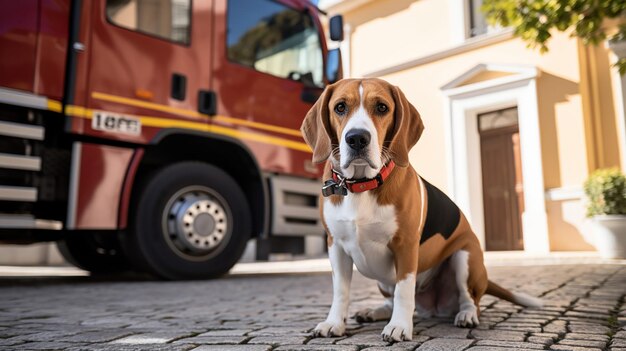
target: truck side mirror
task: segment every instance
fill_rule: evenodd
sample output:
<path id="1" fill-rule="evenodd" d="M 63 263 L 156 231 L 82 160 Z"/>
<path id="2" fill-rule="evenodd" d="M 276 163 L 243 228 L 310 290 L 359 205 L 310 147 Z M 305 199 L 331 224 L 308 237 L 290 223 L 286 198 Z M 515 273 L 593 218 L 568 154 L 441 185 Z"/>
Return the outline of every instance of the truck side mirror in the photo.
<path id="1" fill-rule="evenodd" d="M 339 48 L 337 48 L 328 51 L 326 63 L 326 78 L 329 84 L 334 83 L 343 78 L 341 52 Z"/>
<path id="2" fill-rule="evenodd" d="M 332 17 L 331 16 L 329 26 L 330 32 L 330 36 L 331 40 L 336 41 L 342 41 L 344 38 L 343 23 L 343 19 L 342 15 L 336 15 Z"/>

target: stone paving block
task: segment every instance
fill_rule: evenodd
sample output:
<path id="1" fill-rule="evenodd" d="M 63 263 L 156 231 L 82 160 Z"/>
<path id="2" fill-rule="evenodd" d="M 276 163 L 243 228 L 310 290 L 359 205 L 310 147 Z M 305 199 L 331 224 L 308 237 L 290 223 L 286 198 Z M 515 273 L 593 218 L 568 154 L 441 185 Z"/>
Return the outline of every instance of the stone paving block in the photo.
<path id="1" fill-rule="evenodd" d="M 0 339 L 0 347 L 5 347 L 23 344 L 27 342 L 23 339 L 18 337 L 14 337 L 12 338 L 4 339 Z"/>
<path id="2" fill-rule="evenodd" d="M 569 326 L 569 330 L 574 333 L 589 334 L 605 334 L 611 331 L 609 327 L 598 325 L 582 324 L 570 324 Z"/>
<path id="3" fill-rule="evenodd" d="M 566 334 L 565 339 L 582 340 L 591 340 L 595 341 L 608 342 L 609 340 L 609 336 L 605 334 L 589 334 L 573 333 L 570 333 Z"/>
<path id="4" fill-rule="evenodd" d="M 107 327 L 111 326 L 116 327 L 123 327 L 127 326 L 132 325 L 132 319 L 127 318 L 111 317 L 104 318 L 94 318 L 86 319 L 79 324 L 84 326 Z"/>
<path id="5" fill-rule="evenodd" d="M 423 343 L 417 350 L 422 351 L 459 351 L 464 350 L 474 343 L 474 340 L 462 339 L 433 339 Z"/>
<path id="6" fill-rule="evenodd" d="M 609 317 L 609 313 L 601 313 L 603 314 L 596 313 L 582 312 L 572 311 L 568 311 L 563 315 L 567 318 L 568 317 L 578 317 L 583 319 L 584 320 L 589 320 L 591 319 L 604 321 L 605 320 Z"/>
<path id="7" fill-rule="evenodd" d="M 13 346 L 8 348 L 2 348 L 2 350 L 9 350 L 14 347 L 17 350 L 47 350 L 45 351 L 52 350 L 65 350 L 76 347 L 81 345 L 84 346 L 89 346 L 85 345 L 73 343 L 67 343 L 51 341 L 45 342 L 31 342 L 22 344 L 17 346 Z"/>
<path id="8" fill-rule="evenodd" d="M 424 342 L 428 340 L 428 337 L 420 336 L 414 336 L 412 341 L 396 342 L 388 346 L 378 346 L 368 347 L 361 350 L 376 351 L 384 351 L 382 350 L 397 351 L 414 350 Z"/>
<path id="9" fill-rule="evenodd" d="M 554 339 L 549 337 L 531 336 L 530 335 L 527 339 L 527 341 L 531 343 L 540 344 L 546 346 L 548 346 L 554 343 Z"/>
<path id="10" fill-rule="evenodd" d="M 242 336 L 218 337 L 200 337 L 196 336 L 196 337 L 185 338 L 177 340 L 172 343 L 177 344 L 209 344 L 213 345 L 226 344 L 224 345 L 233 344 L 239 344 L 251 338 L 250 337 Z"/>
<path id="11" fill-rule="evenodd" d="M 354 345 L 284 345 L 272 350 L 275 351 L 357 351 L 360 349 Z"/>
<path id="12" fill-rule="evenodd" d="M 270 345 L 202 345 L 190 350 L 197 351 L 270 351 L 273 347 Z"/>
<path id="13" fill-rule="evenodd" d="M 420 335 L 436 338 L 457 338 L 464 339 L 468 337 L 469 333 L 469 329 L 464 328 L 460 328 L 453 325 L 441 324 L 443 325 L 437 325 L 433 327 L 421 332 Z"/>
<path id="14" fill-rule="evenodd" d="M 594 348 L 580 347 L 568 345 L 560 345 L 556 344 L 550 346 L 550 350 L 569 351 L 602 351 L 602 349 L 600 348 Z"/>
<path id="15" fill-rule="evenodd" d="M 526 342 L 503 341 L 501 340 L 480 340 L 474 345 L 479 346 L 495 346 L 503 348 L 520 349 L 544 349 L 543 345 L 539 345 Z"/>
<path id="16" fill-rule="evenodd" d="M 216 336 L 243 336 L 254 331 L 254 329 L 223 329 L 219 330 L 212 330 L 205 333 L 202 333 L 196 336 L 205 336 L 209 337 Z"/>
<path id="17" fill-rule="evenodd" d="M 343 337 L 328 337 L 326 338 L 322 337 L 318 337 L 310 339 L 307 343 L 307 345 L 327 345 L 334 344 L 337 342 L 346 338 L 346 336 L 341 336 Z"/>
<path id="18" fill-rule="evenodd" d="M 525 324 L 532 325 L 539 325 L 547 323 L 551 318 L 531 318 L 515 317 L 511 317 L 506 320 L 509 323 Z"/>
<path id="19" fill-rule="evenodd" d="M 107 342 L 122 338 L 128 336 L 132 334 L 132 332 L 125 330 L 104 330 L 100 331 L 94 331 L 84 332 L 74 335 L 60 338 L 56 341 L 65 342 L 97 343 Z"/>
<path id="20" fill-rule="evenodd" d="M 382 336 L 378 333 L 363 333 L 361 334 L 357 334 L 346 338 L 337 342 L 336 345 L 348 345 L 369 346 L 386 346 L 390 344 L 382 340 Z"/>
<path id="21" fill-rule="evenodd" d="M 473 329 L 470 333 L 473 338 L 481 340 L 482 339 L 494 340 L 517 341 L 524 341 L 526 333 L 522 332 L 516 332 L 501 330 L 481 330 Z"/>
<path id="22" fill-rule="evenodd" d="M 269 327 L 254 331 L 247 334 L 249 336 L 264 336 L 283 335 L 302 336 L 306 336 L 311 335 L 310 331 L 316 326 L 311 324 L 311 327 L 307 329 L 305 328 L 279 327 Z"/>
<path id="23" fill-rule="evenodd" d="M 278 345 L 282 345 L 291 344 L 289 345 L 304 344 L 310 337 L 294 336 L 260 336 L 258 337 L 254 337 L 246 342 L 248 344 L 263 344 Z"/>
<path id="24" fill-rule="evenodd" d="M 397 342 L 389 346 L 383 347 L 368 347 L 360 350 L 363 351 L 412 351 L 422 344 L 421 342 L 406 341 L 404 342 Z"/>
<path id="25" fill-rule="evenodd" d="M 544 332 L 541 332 L 537 333 L 531 333 L 530 335 L 543 337 L 547 337 L 555 339 L 555 340 L 559 338 L 560 336 L 560 334 L 554 333 Z"/>
<path id="26" fill-rule="evenodd" d="M 196 346 L 190 345 L 171 345 L 167 344 L 165 345 L 161 344 L 145 345 L 122 345 L 100 344 L 90 344 L 92 345 L 77 346 L 66 349 L 68 351 L 144 351 L 148 350 L 153 351 L 187 351 L 192 349 Z"/>
<path id="27" fill-rule="evenodd" d="M 605 347 L 606 345 L 606 341 L 584 340 L 580 340 L 564 339 L 560 341 L 559 340 L 558 345 L 566 345 L 575 346 L 597 348 L 601 349 Z"/>
<path id="28" fill-rule="evenodd" d="M 626 340 L 624 339 L 614 339 L 611 343 L 610 347 L 619 347 L 626 348 Z"/>
<path id="29" fill-rule="evenodd" d="M 133 335 L 111 341 L 111 344 L 129 344 L 133 345 L 146 344 L 161 344 L 168 343 L 174 340 L 191 336 L 190 334 L 184 334 L 169 332 L 162 332 L 160 333 L 145 333 Z"/>
<path id="30" fill-rule="evenodd" d="M 475 346 L 465 350 L 472 351 L 503 351 L 503 348 L 499 347 L 489 346 Z M 534 351 L 534 349 L 517 349 L 514 351 Z"/>
<path id="31" fill-rule="evenodd" d="M 17 336 L 35 334 L 42 331 L 36 329 L 18 328 L 10 328 L 6 330 L 0 330 L 0 339 L 4 339 L 11 338 Z"/>
<path id="32" fill-rule="evenodd" d="M 532 333 L 541 332 L 543 328 L 539 327 L 522 326 L 518 325 L 499 325 L 499 324 L 495 326 L 495 329 L 500 330 L 504 330 L 521 332 Z"/>
<path id="33" fill-rule="evenodd" d="M 270 351 L 273 347 L 269 345 L 202 345 L 190 350 L 197 351 Z"/>

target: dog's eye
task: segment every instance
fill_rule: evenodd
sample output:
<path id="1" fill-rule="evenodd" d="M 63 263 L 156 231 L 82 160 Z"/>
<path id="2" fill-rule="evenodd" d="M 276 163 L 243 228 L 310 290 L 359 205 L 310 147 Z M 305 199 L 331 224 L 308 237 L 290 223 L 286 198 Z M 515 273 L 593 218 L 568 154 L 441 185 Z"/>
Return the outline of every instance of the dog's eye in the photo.
<path id="1" fill-rule="evenodd" d="M 335 112 L 340 115 L 343 115 L 346 111 L 347 109 L 345 103 L 341 102 L 335 106 Z"/>
<path id="2" fill-rule="evenodd" d="M 382 103 L 378 103 L 376 107 L 377 112 L 381 113 L 382 114 L 387 112 L 388 111 L 388 107 L 384 104 Z"/>

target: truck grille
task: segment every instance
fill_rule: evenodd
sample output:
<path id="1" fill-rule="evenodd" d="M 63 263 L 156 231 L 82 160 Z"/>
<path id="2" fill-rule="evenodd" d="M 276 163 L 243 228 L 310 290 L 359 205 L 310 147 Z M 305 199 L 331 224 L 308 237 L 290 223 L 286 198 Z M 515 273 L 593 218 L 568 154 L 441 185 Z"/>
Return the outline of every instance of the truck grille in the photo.
<path id="1" fill-rule="evenodd" d="M 37 125 L 34 111 L 18 111 L 11 109 L 3 109 L 0 122 L 0 202 L 0 211 L 7 213 L 28 211 L 32 206 L 12 202 L 37 202 L 37 189 L 35 185 L 35 172 L 41 171 L 41 157 L 35 153 L 44 139 L 45 128 L 41 125 Z"/>
<path id="2" fill-rule="evenodd" d="M 46 219 L 53 219 L 57 220 L 63 218 L 64 206 L 59 206 L 66 196 L 70 153 L 50 143 L 43 115 L 47 112 L 42 111 L 0 104 L 0 228 L 39 228 Z M 53 124 L 59 125 L 62 120 L 57 116 L 47 116 L 49 121 L 56 120 Z"/>

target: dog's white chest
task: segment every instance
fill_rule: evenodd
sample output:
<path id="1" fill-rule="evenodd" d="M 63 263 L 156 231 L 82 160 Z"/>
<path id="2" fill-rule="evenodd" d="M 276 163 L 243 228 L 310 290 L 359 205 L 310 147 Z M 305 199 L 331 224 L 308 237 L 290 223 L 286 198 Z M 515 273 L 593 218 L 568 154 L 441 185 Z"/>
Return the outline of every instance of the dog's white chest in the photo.
<path id="1" fill-rule="evenodd" d="M 329 231 L 333 238 L 333 244 L 338 245 L 352 258 L 358 270 L 367 277 L 389 284 L 395 284 L 395 268 L 392 254 L 387 245 L 395 234 L 398 228 L 394 206 L 390 205 L 380 206 L 375 197 L 366 192 L 359 194 L 350 193 L 343 199 L 342 203 L 336 206 L 326 199 L 324 205 L 324 218 Z"/>

